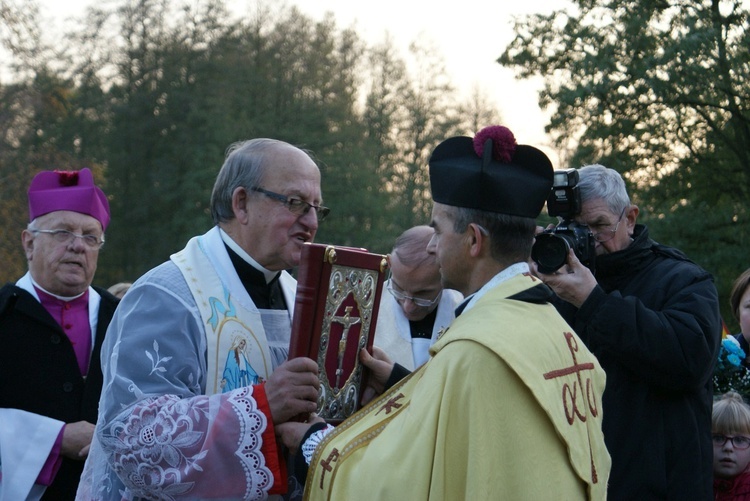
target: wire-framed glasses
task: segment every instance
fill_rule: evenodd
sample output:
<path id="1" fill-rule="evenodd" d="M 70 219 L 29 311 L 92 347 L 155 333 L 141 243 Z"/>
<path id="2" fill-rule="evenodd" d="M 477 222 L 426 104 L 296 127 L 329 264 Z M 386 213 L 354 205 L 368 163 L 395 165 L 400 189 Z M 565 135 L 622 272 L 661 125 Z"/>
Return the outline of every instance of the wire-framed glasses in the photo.
<path id="1" fill-rule="evenodd" d="M 728 436 L 721 434 L 712 434 L 712 440 L 714 445 L 721 447 L 728 441 L 730 441 L 735 449 L 742 450 L 748 449 L 750 446 L 750 437 L 740 435 L 734 436 Z"/>
<path id="2" fill-rule="evenodd" d="M 252 191 L 260 193 L 272 199 L 283 203 L 286 208 L 295 215 L 300 216 L 307 214 L 311 208 L 315 210 L 318 221 L 323 221 L 330 212 L 330 208 L 319 205 L 314 205 L 295 197 L 290 197 L 277 193 L 258 187 L 253 187 Z"/>
<path id="3" fill-rule="evenodd" d="M 81 239 L 86 246 L 91 249 L 98 249 L 102 247 L 105 241 L 104 235 L 99 236 L 92 234 L 77 234 L 68 230 L 60 229 L 51 230 L 41 229 L 31 229 L 31 233 L 40 233 L 50 235 L 53 240 L 59 243 L 69 244 L 71 242 L 75 239 Z"/>
<path id="4" fill-rule="evenodd" d="M 417 297 L 409 296 L 394 287 L 392 280 L 389 280 L 387 287 L 387 289 L 393 296 L 397 301 L 404 301 L 409 300 L 413 302 L 416 306 L 423 307 L 430 307 L 436 304 L 439 300 L 443 291 L 441 290 L 434 299 L 419 298 Z"/>
<path id="5" fill-rule="evenodd" d="M 615 229 L 606 229 L 595 232 L 592 232 L 592 236 L 596 241 L 601 243 L 606 242 L 612 239 L 615 235 L 618 229 L 624 215 L 627 206 L 623 208 L 623 209 L 614 228 Z"/>

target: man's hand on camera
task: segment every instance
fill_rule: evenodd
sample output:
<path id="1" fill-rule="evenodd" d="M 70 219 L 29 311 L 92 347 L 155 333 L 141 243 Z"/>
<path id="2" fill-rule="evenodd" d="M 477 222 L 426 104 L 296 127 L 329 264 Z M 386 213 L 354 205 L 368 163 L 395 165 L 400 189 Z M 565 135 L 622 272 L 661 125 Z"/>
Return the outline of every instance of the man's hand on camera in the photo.
<path id="1" fill-rule="evenodd" d="M 535 232 L 535 236 L 541 233 L 546 232 L 555 228 L 555 224 L 549 224 L 545 227 L 540 226 L 536 226 Z"/>
<path id="2" fill-rule="evenodd" d="M 556 271 L 548 274 L 541 273 L 535 263 L 531 264 L 533 274 L 541 279 L 562 299 L 572 304 L 578 308 L 582 305 L 596 286 L 597 282 L 590 270 L 579 261 L 572 249 L 569 249 L 567 264 Z"/>
<path id="3" fill-rule="evenodd" d="M 532 275 L 536 276 L 542 280 L 542 275 L 540 275 L 536 264 L 531 257 L 528 261 Z M 535 237 L 538 235 L 556 227 L 552 224 L 549 224 L 546 228 L 541 226 L 536 226 L 535 233 Z M 536 238 L 535 238 L 534 243 L 536 243 Z"/>

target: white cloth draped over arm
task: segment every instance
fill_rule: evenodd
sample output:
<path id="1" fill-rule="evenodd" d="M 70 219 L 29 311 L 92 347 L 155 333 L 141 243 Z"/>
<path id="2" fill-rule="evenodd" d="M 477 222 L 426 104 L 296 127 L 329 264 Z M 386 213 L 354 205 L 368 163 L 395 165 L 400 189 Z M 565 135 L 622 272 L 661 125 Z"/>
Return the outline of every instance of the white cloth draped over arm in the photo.
<path id="1" fill-rule="evenodd" d="M 39 500 L 47 487 L 34 483 L 46 462 L 64 423 L 55 419 L 21 410 L 0 408 L 0 500 Z"/>

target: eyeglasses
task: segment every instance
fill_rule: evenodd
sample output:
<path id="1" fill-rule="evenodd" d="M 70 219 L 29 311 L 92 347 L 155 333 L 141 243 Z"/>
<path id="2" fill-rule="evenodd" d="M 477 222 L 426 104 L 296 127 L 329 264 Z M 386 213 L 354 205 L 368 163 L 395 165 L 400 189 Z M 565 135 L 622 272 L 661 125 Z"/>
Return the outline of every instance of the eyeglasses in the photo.
<path id="1" fill-rule="evenodd" d="M 397 301 L 404 301 L 409 300 L 413 302 L 416 306 L 423 307 L 430 307 L 436 304 L 439 300 L 442 293 L 442 289 L 435 298 L 431 300 L 422 298 L 418 298 L 409 296 L 398 290 L 393 287 L 392 281 L 388 281 L 387 290 L 392 294 Z"/>
<path id="2" fill-rule="evenodd" d="M 68 244 L 79 237 L 87 247 L 91 249 L 98 249 L 102 247 L 105 240 L 103 234 L 101 237 L 93 234 L 77 234 L 67 230 L 59 229 L 55 230 L 33 229 L 32 228 L 31 233 L 41 233 L 50 235 L 55 242 Z"/>
<path id="3" fill-rule="evenodd" d="M 750 438 L 745 436 L 740 435 L 736 436 L 728 436 L 721 434 L 712 434 L 713 445 L 723 447 L 726 442 L 730 441 L 735 449 L 742 450 L 748 449 L 750 446 Z"/>
<path id="4" fill-rule="evenodd" d="M 613 239 L 619 227 L 619 223 L 620 223 L 627 207 L 626 205 L 623 209 L 614 228 L 615 229 L 609 229 L 603 230 L 596 232 L 592 232 L 592 235 L 595 241 L 602 243 Z"/>
<path id="5" fill-rule="evenodd" d="M 328 207 L 318 205 L 314 205 L 298 198 L 290 197 L 258 187 L 253 187 L 252 191 L 258 192 L 272 199 L 282 202 L 289 211 L 298 216 L 306 215 L 311 209 L 315 210 L 318 221 L 323 221 L 330 212 Z"/>

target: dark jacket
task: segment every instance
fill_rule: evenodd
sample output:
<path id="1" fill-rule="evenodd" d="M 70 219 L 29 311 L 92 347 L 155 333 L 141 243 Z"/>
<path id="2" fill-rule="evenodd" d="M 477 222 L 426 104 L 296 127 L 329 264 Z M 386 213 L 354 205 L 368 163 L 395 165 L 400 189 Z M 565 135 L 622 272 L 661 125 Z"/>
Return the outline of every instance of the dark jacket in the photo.
<path id="1" fill-rule="evenodd" d="M 83 420 L 96 423 L 99 398 L 102 386 L 100 351 L 104 336 L 119 300 L 105 290 L 95 287 L 101 298 L 98 317 L 98 322 L 88 376 L 82 378 L 72 345 L 61 327 L 36 299 L 26 291 L 9 283 L 0 289 L 0 367 L 0 407 L 20 409 L 70 423 Z M 84 462 L 63 458 L 60 468 L 52 484 L 46 490 L 43 499 L 74 500 Z"/>
<path id="2" fill-rule="evenodd" d="M 722 330 L 717 292 L 711 275 L 692 262 L 681 251 L 658 244 L 649 238 L 646 226 L 636 225 L 633 244 L 621 251 L 597 257 L 595 274 L 598 284 L 579 310 L 558 300 L 558 308 L 603 366 L 607 376 L 606 388 L 603 397 L 603 431 L 612 462 L 608 500 L 712 500 L 712 447 L 711 434 L 712 388 L 711 378 L 718 351 Z"/>

